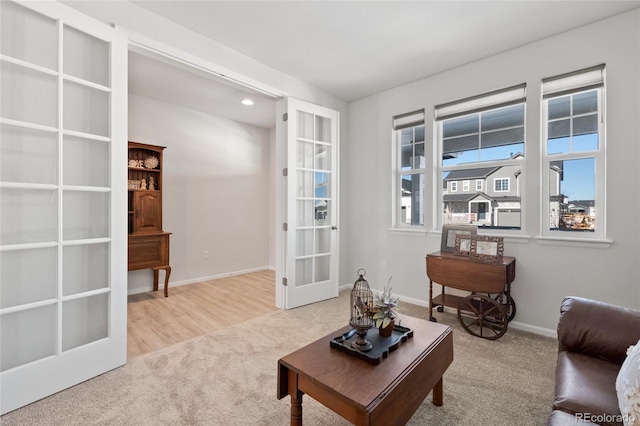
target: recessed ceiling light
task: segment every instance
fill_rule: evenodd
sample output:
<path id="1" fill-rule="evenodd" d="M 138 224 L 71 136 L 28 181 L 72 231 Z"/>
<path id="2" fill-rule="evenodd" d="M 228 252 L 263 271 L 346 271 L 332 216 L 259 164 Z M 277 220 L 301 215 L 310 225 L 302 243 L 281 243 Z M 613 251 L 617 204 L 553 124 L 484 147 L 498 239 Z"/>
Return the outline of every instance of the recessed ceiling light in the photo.
<path id="1" fill-rule="evenodd" d="M 254 105 L 254 101 L 253 101 L 250 99 L 246 98 L 241 101 L 242 104 L 248 106 Z"/>

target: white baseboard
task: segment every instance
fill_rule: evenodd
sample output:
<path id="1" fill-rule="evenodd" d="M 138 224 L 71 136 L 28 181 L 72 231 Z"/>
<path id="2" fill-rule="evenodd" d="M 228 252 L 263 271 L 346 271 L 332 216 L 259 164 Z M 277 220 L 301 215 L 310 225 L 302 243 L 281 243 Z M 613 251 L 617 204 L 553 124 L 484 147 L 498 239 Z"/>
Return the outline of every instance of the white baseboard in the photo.
<path id="1" fill-rule="evenodd" d="M 260 267 L 237 271 L 208 276 L 200 277 L 186 280 L 178 281 L 169 281 L 169 288 L 174 287 L 196 283 L 211 280 L 223 278 L 233 276 L 262 271 L 267 270 L 274 270 L 273 268 L 268 266 L 263 266 L 265 267 Z M 128 295 L 129 295 L 147 292 L 152 290 L 154 286 L 150 285 L 150 286 L 131 288 L 128 289 Z M 163 282 L 159 282 L 159 289 L 163 289 Z"/>
<path id="2" fill-rule="evenodd" d="M 529 332 L 547 337 L 557 338 L 557 330 L 554 330 L 540 327 L 515 321 L 509 322 L 509 327 L 523 331 Z"/>
<path id="3" fill-rule="evenodd" d="M 347 290 L 351 290 L 353 288 L 353 284 L 344 284 L 340 286 L 339 287 L 339 292 L 341 292 Z"/>

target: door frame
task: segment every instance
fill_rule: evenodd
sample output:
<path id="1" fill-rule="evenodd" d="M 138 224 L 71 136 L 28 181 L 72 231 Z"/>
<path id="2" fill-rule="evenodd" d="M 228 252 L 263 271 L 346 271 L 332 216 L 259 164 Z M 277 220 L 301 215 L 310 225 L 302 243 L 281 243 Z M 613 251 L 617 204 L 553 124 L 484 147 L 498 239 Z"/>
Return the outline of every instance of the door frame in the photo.
<path id="1" fill-rule="evenodd" d="M 284 202 L 282 190 L 282 174 L 277 172 L 282 170 L 282 127 L 279 123 L 286 105 L 284 99 L 286 94 L 280 90 L 220 66 L 212 62 L 165 43 L 118 25 L 114 25 L 116 29 L 121 31 L 128 36 L 128 50 L 188 69 L 197 71 L 258 92 L 276 99 L 275 146 L 275 158 L 273 171 L 276 175 L 274 191 L 276 198 L 274 215 L 275 219 L 272 223 L 275 239 L 275 306 L 280 309 L 284 309 L 284 294 L 282 282 L 284 263 L 282 256 L 283 242 L 280 237 L 282 226 L 283 208 Z"/>
<path id="2" fill-rule="evenodd" d="M 286 309 L 283 279 L 285 272 L 285 243 L 282 228 L 284 214 L 287 200 L 284 198 L 282 169 L 284 168 L 284 151 L 286 144 L 283 145 L 286 135 L 283 128 L 281 119 L 286 111 L 286 98 L 290 95 L 280 89 L 263 83 L 173 46 L 144 35 L 120 25 L 115 24 L 115 29 L 123 32 L 128 38 L 129 45 L 128 50 L 178 65 L 210 75 L 269 96 L 276 100 L 275 153 L 273 172 L 275 176 L 275 204 L 274 219 L 272 223 L 275 240 L 275 306 L 280 309 Z M 339 161 L 340 157 L 338 149 L 336 157 L 336 176 L 339 176 Z M 340 122 L 338 122 L 337 138 L 341 138 Z M 336 252 L 339 261 L 339 237 L 338 237 Z M 339 220 L 339 208 L 336 217 L 336 225 Z M 340 275 L 338 266 L 338 280 Z M 339 189 L 339 180 L 336 185 Z"/>

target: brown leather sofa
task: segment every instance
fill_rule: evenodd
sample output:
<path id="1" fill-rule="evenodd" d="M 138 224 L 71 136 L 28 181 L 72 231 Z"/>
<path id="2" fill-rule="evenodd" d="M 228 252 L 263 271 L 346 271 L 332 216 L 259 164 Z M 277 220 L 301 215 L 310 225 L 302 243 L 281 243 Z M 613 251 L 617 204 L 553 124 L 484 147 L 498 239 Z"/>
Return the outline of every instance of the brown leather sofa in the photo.
<path id="1" fill-rule="evenodd" d="M 567 297 L 562 302 L 558 327 L 558 336 L 559 344 L 556 374 L 555 395 L 552 412 L 548 419 L 547 426 L 563 426 L 581 424 L 622 425 L 615 384 L 619 370 L 626 357 L 626 349 L 640 340 L 640 311 L 633 310 L 579 297 Z"/>

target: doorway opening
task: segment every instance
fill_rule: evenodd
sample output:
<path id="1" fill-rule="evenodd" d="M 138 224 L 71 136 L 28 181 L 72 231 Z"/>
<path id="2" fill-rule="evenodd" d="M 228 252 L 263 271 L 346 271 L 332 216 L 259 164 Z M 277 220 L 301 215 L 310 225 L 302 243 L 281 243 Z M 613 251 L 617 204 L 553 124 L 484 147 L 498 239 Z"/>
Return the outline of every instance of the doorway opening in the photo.
<path id="1" fill-rule="evenodd" d="M 277 95 L 220 77 L 204 68 L 153 50 L 130 44 L 128 77 L 129 83 L 129 141 L 166 146 L 164 158 L 163 228 L 172 233 L 170 243 L 171 283 L 173 287 L 232 276 L 258 273 L 275 269 L 274 242 L 275 181 L 274 174 L 276 110 Z M 151 291 L 153 279 L 150 269 L 128 272 L 129 295 Z M 275 306 L 274 296 L 269 296 L 271 306 Z"/>

